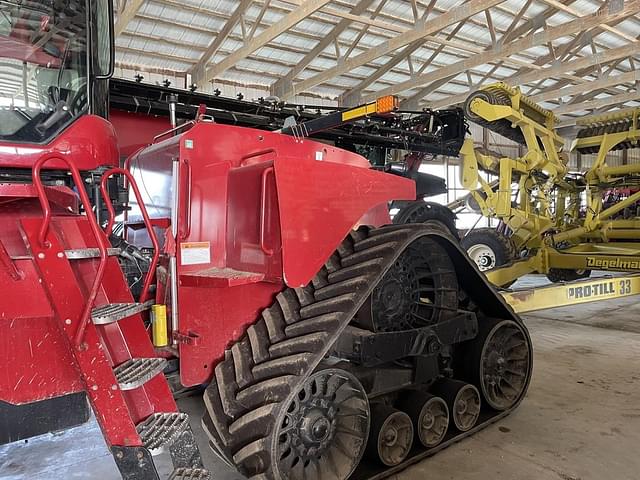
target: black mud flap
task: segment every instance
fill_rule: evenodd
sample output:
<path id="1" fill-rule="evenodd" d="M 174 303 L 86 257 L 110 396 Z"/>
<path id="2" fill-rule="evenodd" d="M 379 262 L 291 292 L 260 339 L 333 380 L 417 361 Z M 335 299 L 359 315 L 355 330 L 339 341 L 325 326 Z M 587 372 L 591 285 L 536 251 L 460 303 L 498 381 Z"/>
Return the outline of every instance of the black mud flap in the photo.
<path id="1" fill-rule="evenodd" d="M 15 405 L 0 401 L 0 445 L 17 441 L 52 432 L 63 430 L 80 425 L 88 421 L 90 416 L 90 407 L 84 391 L 22 405 Z"/>
<path id="2" fill-rule="evenodd" d="M 112 446 L 111 450 L 115 461 L 123 479 L 124 480 L 159 480 L 159 476 L 154 463 L 153 458 L 149 450 L 142 446 L 134 447 Z"/>

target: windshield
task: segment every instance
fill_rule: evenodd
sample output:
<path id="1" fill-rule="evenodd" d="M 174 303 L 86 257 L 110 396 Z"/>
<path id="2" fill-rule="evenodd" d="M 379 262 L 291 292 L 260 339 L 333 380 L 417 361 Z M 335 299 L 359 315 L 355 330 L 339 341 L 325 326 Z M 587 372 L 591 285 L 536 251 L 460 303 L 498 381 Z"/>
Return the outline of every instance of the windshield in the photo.
<path id="1" fill-rule="evenodd" d="M 87 65 L 87 12 L 85 0 L 0 0 L 0 141 L 39 143 L 46 142 L 88 109 Z"/>

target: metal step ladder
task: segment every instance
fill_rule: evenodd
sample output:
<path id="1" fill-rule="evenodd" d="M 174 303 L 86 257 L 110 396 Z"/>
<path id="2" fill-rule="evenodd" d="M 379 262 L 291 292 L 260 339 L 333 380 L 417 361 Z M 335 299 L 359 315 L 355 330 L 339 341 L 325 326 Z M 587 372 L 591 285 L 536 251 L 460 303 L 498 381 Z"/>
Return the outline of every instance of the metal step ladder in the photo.
<path id="1" fill-rule="evenodd" d="M 170 454 L 174 468 L 170 479 L 206 479 L 210 476 L 204 468 L 187 415 L 179 412 L 165 377 L 161 375 L 167 360 L 157 357 L 141 315 L 154 301 L 146 301 L 151 279 L 146 279 L 140 302 L 134 302 L 117 258 L 117 249 L 108 248 L 108 233 L 103 232 L 92 215 L 64 215 L 51 222 L 51 208 L 38 174 L 47 157 L 34 165 L 34 181 L 45 218 L 23 218 L 22 227 L 36 266 L 43 280 L 42 284 L 47 290 L 60 328 L 79 371 L 97 420 L 123 478 L 130 480 L 160 480 L 152 456 L 167 450 Z M 84 210 L 91 213 L 90 203 L 79 172 L 73 164 L 69 164 Z M 121 173 L 118 168 L 104 173 L 103 181 L 114 173 Z M 86 244 L 93 236 L 96 245 Z M 156 253 L 160 249 L 155 238 Z M 103 305 L 94 307 L 96 301 Z"/>
<path id="2" fill-rule="evenodd" d="M 92 320 L 95 325 L 105 325 L 113 323 L 123 319 L 128 318 L 149 309 L 153 303 L 153 301 L 149 301 L 144 303 L 117 303 L 107 304 L 93 309 L 91 314 Z"/>

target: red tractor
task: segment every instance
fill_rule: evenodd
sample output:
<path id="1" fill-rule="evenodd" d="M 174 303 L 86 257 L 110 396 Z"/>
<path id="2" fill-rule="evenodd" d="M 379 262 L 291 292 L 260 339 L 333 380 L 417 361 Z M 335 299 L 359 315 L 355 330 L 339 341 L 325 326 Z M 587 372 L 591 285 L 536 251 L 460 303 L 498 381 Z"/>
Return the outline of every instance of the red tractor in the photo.
<path id="1" fill-rule="evenodd" d="M 207 478 L 186 414 L 179 412 L 163 370 L 177 360 L 182 387 L 205 385 L 203 426 L 216 453 L 248 477 L 265 479 L 380 478 L 435 452 L 511 412 L 526 394 L 532 367 L 532 346 L 525 326 L 476 269 L 446 230 L 422 224 L 389 225 L 388 201 L 414 199 L 416 187 L 411 180 L 377 171 L 358 155 L 300 137 L 212 123 L 201 119 L 172 130 L 130 157 L 123 168 L 119 167 L 117 137 L 105 117 L 107 82 L 113 70 L 112 9 L 109 0 L 0 1 L 0 283 L 0 364 L 0 439 L 3 443 L 64 425 L 64 409 L 83 402 L 85 392 L 117 465 L 125 479 L 159 479 L 152 456 L 163 449 L 170 452 L 175 469 L 171 478 Z M 128 199 L 115 178 L 126 179 Z"/>

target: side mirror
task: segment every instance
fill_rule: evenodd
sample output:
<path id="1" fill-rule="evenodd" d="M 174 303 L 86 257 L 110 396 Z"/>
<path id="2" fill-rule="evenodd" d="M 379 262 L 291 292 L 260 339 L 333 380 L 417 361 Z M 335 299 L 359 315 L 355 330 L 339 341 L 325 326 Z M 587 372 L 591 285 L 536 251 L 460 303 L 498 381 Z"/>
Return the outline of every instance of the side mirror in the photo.
<path id="1" fill-rule="evenodd" d="M 91 9 L 93 12 L 93 25 L 91 33 L 93 39 L 95 56 L 93 64 L 94 78 L 99 80 L 104 79 L 108 79 L 113 76 L 115 65 L 115 49 L 113 4 L 113 0 L 93 0 L 93 4 Z"/>

